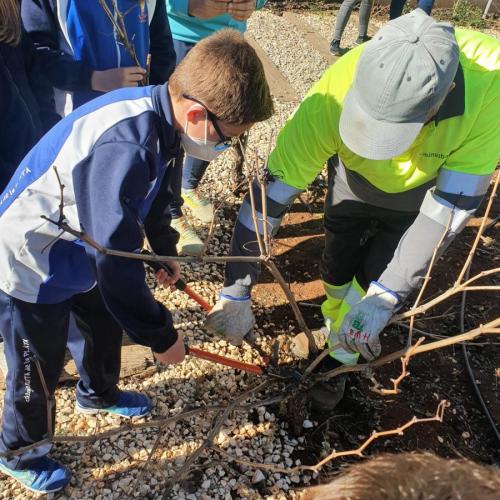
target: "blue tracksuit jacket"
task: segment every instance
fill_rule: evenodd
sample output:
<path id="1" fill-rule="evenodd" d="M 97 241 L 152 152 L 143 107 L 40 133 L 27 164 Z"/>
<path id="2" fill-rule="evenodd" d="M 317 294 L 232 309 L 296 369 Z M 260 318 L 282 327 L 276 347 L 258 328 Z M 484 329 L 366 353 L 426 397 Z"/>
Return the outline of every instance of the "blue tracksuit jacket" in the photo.
<path id="1" fill-rule="evenodd" d="M 140 261 L 102 255 L 67 233 L 61 235 L 58 227 L 39 216 L 44 215 L 57 220 L 59 211 L 60 189 L 54 165 L 64 185 L 64 214 L 71 227 L 82 230 L 103 246 L 128 251 L 140 251 L 144 240 L 139 223 L 144 221 L 170 162 L 178 154 L 179 138 L 173 126 L 167 89 L 166 85 L 124 89 L 111 92 L 84 105 L 61 121 L 47 133 L 22 161 L 0 199 L 0 289 L 12 296 L 29 303 L 50 304 L 62 302 L 97 285 L 109 310 L 124 329 L 136 342 L 150 346 L 157 352 L 163 352 L 177 340 L 170 313 L 155 301 L 145 283 L 144 264 Z"/>
<path id="2" fill-rule="evenodd" d="M 112 25 L 101 6 L 98 0 L 22 0 L 22 17 L 24 25 L 39 51 L 44 63 L 44 73 L 57 89 L 72 92 L 72 103 L 63 102 L 61 94 L 58 109 L 71 110 L 100 94 L 90 90 L 91 73 L 95 70 L 104 70 L 118 67 L 135 66 L 134 62 L 125 48 L 117 39 Z M 141 67 L 146 67 L 147 53 L 151 54 L 150 84 L 161 84 L 167 81 L 175 66 L 175 54 L 164 0 L 117 0 L 119 10 L 123 13 L 128 37 L 133 42 Z M 106 0 L 108 6 L 113 11 L 111 0 Z"/>

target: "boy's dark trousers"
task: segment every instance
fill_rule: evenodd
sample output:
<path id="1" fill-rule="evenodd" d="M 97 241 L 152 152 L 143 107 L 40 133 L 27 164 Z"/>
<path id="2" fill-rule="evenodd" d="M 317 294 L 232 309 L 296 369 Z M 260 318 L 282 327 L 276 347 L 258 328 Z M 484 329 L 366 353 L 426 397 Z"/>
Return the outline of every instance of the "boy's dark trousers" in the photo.
<path id="1" fill-rule="evenodd" d="M 116 403 L 118 393 L 117 384 L 119 378 L 122 329 L 107 310 L 98 288 L 94 287 L 91 291 L 76 295 L 67 301 L 56 304 L 35 304 L 22 301 L 0 291 L 0 327 L 5 343 L 5 352 L 8 368 L 3 412 L 2 431 L 0 439 L 0 453 L 29 445 L 47 437 L 47 401 L 34 359 L 38 360 L 50 395 L 54 394 L 63 366 L 66 346 L 70 349 L 80 375 L 76 393 L 78 401 L 86 406 L 96 408 L 110 406 Z M 10 468 L 23 469 L 31 462 L 47 454 L 52 447 L 49 443 L 10 459 L 3 459 Z M 85 342 L 68 340 L 68 328 L 71 313 L 75 319 Z"/>

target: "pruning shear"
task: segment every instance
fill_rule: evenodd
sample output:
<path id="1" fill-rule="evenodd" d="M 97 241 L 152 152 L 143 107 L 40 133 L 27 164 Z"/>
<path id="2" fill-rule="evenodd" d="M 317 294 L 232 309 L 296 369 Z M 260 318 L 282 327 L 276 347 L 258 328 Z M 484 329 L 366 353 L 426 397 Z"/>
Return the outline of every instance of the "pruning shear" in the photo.
<path id="1" fill-rule="evenodd" d="M 271 366 L 270 364 L 264 365 L 253 364 L 241 362 L 237 360 L 213 353 L 194 347 L 189 346 L 185 344 L 185 352 L 195 357 L 243 371 L 260 375 L 267 375 L 284 380 L 297 376 L 298 372 L 285 373 L 286 370 L 281 369 L 277 372 L 276 367 Z M 205 311 L 210 312 L 213 307 L 195 292 L 180 278 L 174 284 L 175 288 L 185 293 L 202 307 Z M 161 269 L 165 270 L 168 274 L 172 275 L 172 270 L 165 262 L 159 262 L 145 261 L 155 271 Z M 142 254 L 152 255 L 149 251 L 143 249 Z"/>

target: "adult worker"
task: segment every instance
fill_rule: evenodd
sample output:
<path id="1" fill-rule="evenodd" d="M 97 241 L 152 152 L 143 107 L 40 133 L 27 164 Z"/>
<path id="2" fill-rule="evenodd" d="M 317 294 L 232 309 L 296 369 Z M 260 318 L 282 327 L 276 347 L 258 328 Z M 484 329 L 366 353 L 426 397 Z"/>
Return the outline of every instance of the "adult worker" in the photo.
<path id="1" fill-rule="evenodd" d="M 479 32 L 452 28 L 449 24 L 436 21 L 419 9 L 386 24 L 369 42 L 352 50 L 329 68 L 308 94 L 281 131 L 268 162 L 267 199 L 268 222 L 275 234 L 286 211 L 297 195 L 306 189 L 328 161 L 330 176 L 324 211 L 325 243 L 320 269 L 326 295 L 322 308 L 329 345 L 342 344 L 331 353 L 324 368 L 356 363 L 360 354 L 369 361 L 381 354 L 380 333 L 410 293 L 421 285 L 435 248 L 447 231 L 438 251 L 442 253 L 471 217 L 486 193 L 500 153 L 500 42 Z M 260 269 L 256 264 L 230 262 L 226 266 L 224 286 L 219 300 L 207 320 L 207 327 L 238 344 L 254 325 L 250 295 L 252 285 L 257 281 Z M 232 240 L 232 255 L 258 255 L 248 196 L 239 212 Z M 330 383 L 318 385 L 311 391 L 312 400 L 326 410 L 335 407 L 345 391 L 345 378 L 337 377 Z M 260 200 L 259 185 L 254 185 L 255 199 Z"/>

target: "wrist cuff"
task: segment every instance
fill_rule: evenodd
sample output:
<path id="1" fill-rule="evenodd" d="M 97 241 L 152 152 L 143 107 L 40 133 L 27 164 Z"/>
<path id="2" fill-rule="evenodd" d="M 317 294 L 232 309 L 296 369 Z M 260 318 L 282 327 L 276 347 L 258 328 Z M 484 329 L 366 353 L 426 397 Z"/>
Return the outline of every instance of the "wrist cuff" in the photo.
<path id="1" fill-rule="evenodd" d="M 370 284 L 369 290 L 367 295 L 383 295 L 383 299 L 390 303 L 394 307 L 395 307 L 401 304 L 401 298 L 398 293 L 395 292 L 381 283 L 373 280 Z"/>
<path id="2" fill-rule="evenodd" d="M 163 353 L 175 344 L 178 339 L 178 334 L 176 330 L 172 329 L 171 331 L 157 340 L 153 341 L 150 346 L 154 353 Z"/>
<path id="3" fill-rule="evenodd" d="M 221 299 L 224 299 L 234 301 L 242 302 L 250 300 L 250 295 L 238 297 L 231 296 L 224 293 L 221 293 L 220 296 Z"/>
<path id="4" fill-rule="evenodd" d="M 237 299 L 247 300 L 250 298 L 251 292 L 251 287 L 246 285 L 242 285 L 238 283 L 232 284 L 234 285 L 224 287 L 221 292 L 221 297 L 229 298 L 233 300 L 239 300 Z"/>

